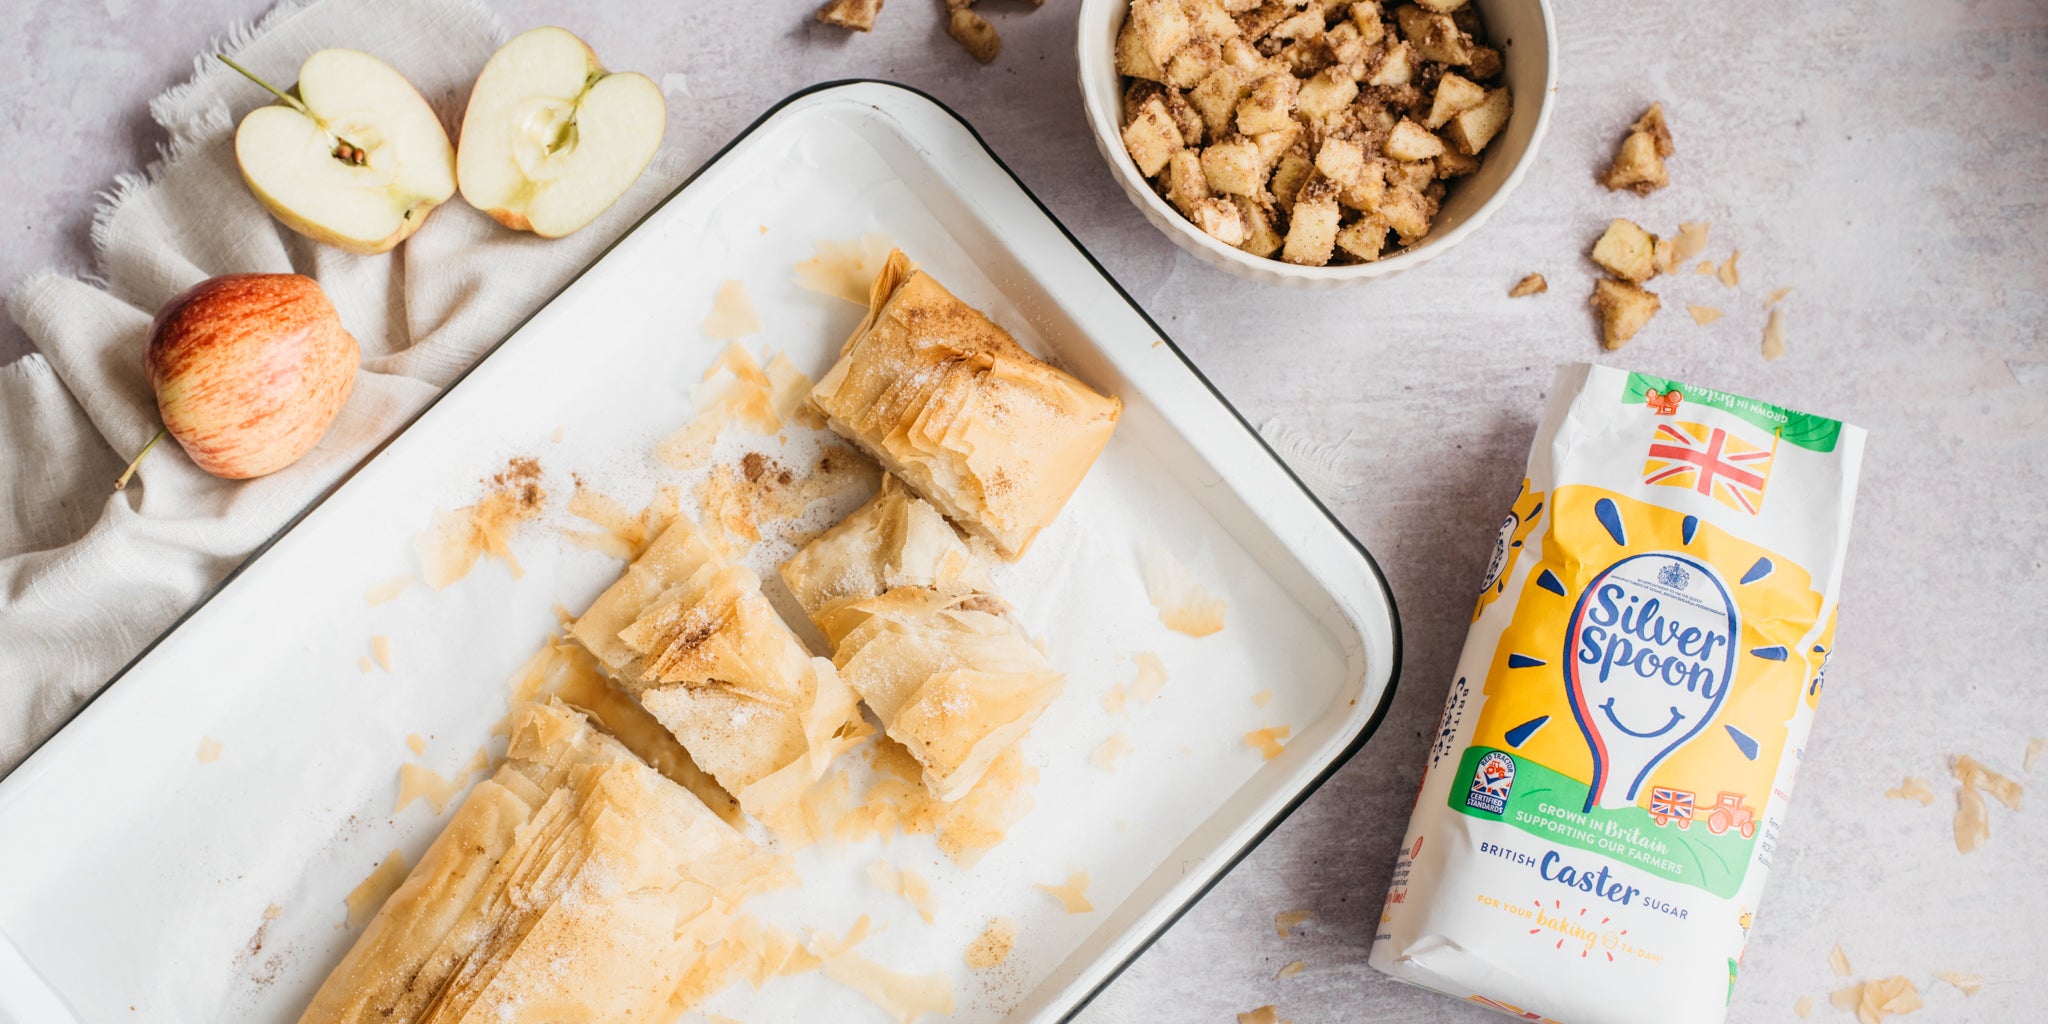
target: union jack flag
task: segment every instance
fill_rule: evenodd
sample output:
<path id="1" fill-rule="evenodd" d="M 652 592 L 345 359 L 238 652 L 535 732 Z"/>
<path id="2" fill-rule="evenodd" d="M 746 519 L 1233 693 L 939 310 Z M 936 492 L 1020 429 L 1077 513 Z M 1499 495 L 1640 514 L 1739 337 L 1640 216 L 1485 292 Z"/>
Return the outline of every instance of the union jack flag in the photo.
<path id="1" fill-rule="evenodd" d="M 1650 801 L 1650 812 L 1657 825 L 1664 826 L 1674 820 L 1679 821 L 1682 829 L 1694 818 L 1695 796 L 1692 792 L 1662 787 L 1652 787 Z"/>
<path id="2" fill-rule="evenodd" d="M 1645 484 L 1684 487 L 1754 516 L 1759 510 L 1775 450 L 1775 437 L 1771 449 L 1758 448 L 1723 428 L 1682 421 L 1657 423 L 1643 472 Z"/>

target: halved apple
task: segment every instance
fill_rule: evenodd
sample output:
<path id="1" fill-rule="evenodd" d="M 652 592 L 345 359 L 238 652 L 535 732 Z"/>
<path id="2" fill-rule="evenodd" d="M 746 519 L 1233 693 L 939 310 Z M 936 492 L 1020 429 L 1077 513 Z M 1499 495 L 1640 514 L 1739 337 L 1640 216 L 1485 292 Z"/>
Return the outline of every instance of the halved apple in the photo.
<path id="1" fill-rule="evenodd" d="M 666 105 L 659 86 L 642 74 L 605 72 L 591 47 L 561 27 L 541 27 L 516 35 L 489 60 L 475 83 L 461 129 L 457 157 L 459 187 L 466 201 L 506 226 L 553 239 L 585 226 L 615 202 L 646 168 L 660 144 L 666 125 Z"/>
<path id="2" fill-rule="evenodd" d="M 428 213 L 455 192 L 455 152 L 441 123 L 423 97 L 399 72 L 375 57 L 354 50 L 330 49 L 313 53 L 302 66 L 298 83 L 291 93 L 278 90 L 225 57 L 221 59 L 279 97 L 281 104 L 256 109 L 243 119 L 236 133 L 236 156 L 242 175 L 259 202 L 284 224 L 306 236 L 361 254 L 377 254 L 395 247 L 423 223 Z"/>

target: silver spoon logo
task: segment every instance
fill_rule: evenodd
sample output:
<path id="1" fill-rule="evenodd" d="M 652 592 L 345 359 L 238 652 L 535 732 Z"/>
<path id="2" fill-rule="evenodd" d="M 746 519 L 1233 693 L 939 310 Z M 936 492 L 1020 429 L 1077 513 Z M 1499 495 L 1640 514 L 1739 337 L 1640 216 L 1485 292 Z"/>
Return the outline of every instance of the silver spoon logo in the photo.
<path id="1" fill-rule="evenodd" d="M 1593 756 L 1593 772 L 1585 809 L 1631 807 L 1652 770 L 1710 725 L 1724 703 L 1733 677 L 1739 618 L 1728 590 L 1711 568 L 1675 553 L 1644 553 L 1621 559 L 1594 577 L 1580 597 L 1567 629 L 1565 681 L 1574 716 Z"/>

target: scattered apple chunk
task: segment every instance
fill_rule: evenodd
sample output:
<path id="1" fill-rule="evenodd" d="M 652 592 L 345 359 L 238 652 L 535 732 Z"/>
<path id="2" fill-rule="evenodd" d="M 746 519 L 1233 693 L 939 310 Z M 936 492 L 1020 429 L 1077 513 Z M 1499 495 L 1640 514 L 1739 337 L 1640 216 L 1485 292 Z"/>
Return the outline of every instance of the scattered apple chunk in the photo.
<path id="1" fill-rule="evenodd" d="M 456 173 L 465 200 L 508 227 L 551 238 L 566 235 L 588 224 L 616 201 L 645 170 L 662 140 L 668 115 L 660 87 L 642 74 L 606 72 L 591 47 L 564 29 L 543 26 L 515 36 L 488 61 L 472 89 L 457 150 Z"/>
<path id="2" fill-rule="evenodd" d="M 1660 103 L 1653 103 L 1633 125 L 1620 147 L 1603 181 L 1608 189 L 1616 191 L 1625 189 L 1644 195 L 1667 186 L 1669 178 L 1665 160 L 1675 152 L 1672 138 Z"/>
<path id="3" fill-rule="evenodd" d="M 1596 282 L 1591 301 L 1601 320 L 1603 346 L 1610 351 L 1619 349 L 1653 318 L 1662 305 L 1658 296 L 1632 283 L 1604 278 Z"/>

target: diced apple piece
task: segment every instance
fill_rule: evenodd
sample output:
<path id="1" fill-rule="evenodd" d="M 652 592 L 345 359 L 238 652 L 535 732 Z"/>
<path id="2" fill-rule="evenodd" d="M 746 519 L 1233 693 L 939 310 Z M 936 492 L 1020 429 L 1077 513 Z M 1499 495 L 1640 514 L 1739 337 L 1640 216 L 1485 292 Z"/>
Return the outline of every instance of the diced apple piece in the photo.
<path id="1" fill-rule="evenodd" d="M 1380 42 L 1385 34 L 1381 5 L 1373 0 L 1356 0 L 1349 9 L 1348 13 L 1353 24 L 1359 29 L 1361 40 L 1368 45 Z"/>
<path id="2" fill-rule="evenodd" d="M 1245 100 L 1239 104 L 1236 117 L 1238 130 L 1245 135 L 1250 135 L 1282 129 L 1294 123 L 1291 113 L 1301 82 L 1289 73 L 1273 73 L 1255 83 Z"/>
<path id="3" fill-rule="evenodd" d="M 1449 14 L 1467 6 L 1467 0 L 1414 0 L 1418 5 L 1433 12 L 1441 14 Z"/>
<path id="4" fill-rule="evenodd" d="M 1158 82 L 1163 82 L 1166 76 L 1164 63 L 1153 59 L 1144 44 L 1135 21 L 1127 17 L 1117 36 L 1115 47 L 1115 67 L 1119 74 L 1129 77 Z"/>
<path id="5" fill-rule="evenodd" d="M 1421 125 L 1404 117 L 1395 127 L 1388 137 L 1382 151 L 1388 156 L 1400 161 L 1418 161 L 1431 159 L 1445 151 L 1443 141 Z"/>
<path id="6" fill-rule="evenodd" d="M 1269 168 L 1275 165 L 1282 155 L 1292 149 L 1302 133 L 1302 127 L 1297 123 L 1290 121 L 1287 125 L 1274 131 L 1260 133 L 1251 137 L 1258 150 L 1262 167 Z"/>
<path id="7" fill-rule="evenodd" d="M 1340 218 L 1335 183 L 1316 177 L 1303 187 L 1293 206 L 1290 224 L 1282 252 L 1282 259 L 1289 263 L 1310 266 L 1326 266 L 1332 254 Z"/>
<path id="8" fill-rule="evenodd" d="M 1201 201 L 1210 197 L 1210 191 L 1200 157 L 1196 152 L 1184 149 L 1170 156 L 1164 172 L 1165 196 L 1185 216 L 1192 217 L 1192 212 Z"/>
<path id="9" fill-rule="evenodd" d="M 1191 40 L 1192 30 L 1186 12 L 1177 0 L 1131 0 L 1127 22 L 1135 28 L 1138 43 L 1154 64 L 1164 68 L 1174 55 Z"/>
<path id="10" fill-rule="evenodd" d="M 1196 39 L 1185 46 L 1165 65 L 1165 84 L 1180 89 L 1191 89 L 1200 84 L 1209 74 L 1224 65 L 1220 44 L 1207 39 Z"/>
<path id="11" fill-rule="evenodd" d="M 1374 262 L 1380 259 L 1385 246 L 1389 229 L 1388 224 L 1376 214 L 1366 214 L 1338 231 L 1335 241 L 1337 246 L 1363 262 Z"/>
<path id="12" fill-rule="evenodd" d="M 1617 277 L 1635 283 L 1641 283 L 1658 274 L 1654 257 L 1656 241 L 1652 235 L 1638 225 L 1626 219 L 1617 219 L 1612 221 L 1592 250 L 1590 256 L 1594 262 Z"/>
<path id="13" fill-rule="evenodd" d="M 1318 172 L 1338 183 L 1340 189 L 1352 187 L 1359 182 L 1363 174 L 1365 163 L 1364 147 L 1356 141 L 1340 138 L 1325 139 L 1316 156 L 1314 166 Z"/>
<path id="14" fill-rule="evenodd" d="M 1339 197 L 1342 204 L 1353 209 L 1368 213 L 1376 212 L 1384 200 L 1387 188 L 1386 171 L 1387 165 L 1385 161 L 1370 158 L 1362 168 L 1358 182 L 1343 189 Z"/>
<path id="15" fill-rule="evenodd" d="M 1197 40 L 1206 39 L 1220 45 L 1222 41 L 1239 36 L 1239 28 L 1224 0 L 1180 0 L 1189 21 L 1192 35 Z"/>
<path id="16" fill-rule="evenodd" d="M 1310 120 L 1322 122 L 1348 108 L 1358 93 L 1358 83 L 1336 68 L 1330 68 L 1320 72 L 1299 88 L 1295 104 L 1296 111 Z"/>
<path id="17" fill-rule="evenodd" d="M 1402 161 L 1389 159 L 1383 166 L 1383 173 L 1389 186 L 1405 187 L 1419 191 L 1426 189 L 1437 178 L 1434 159 L 1418 161 Z"/>
<path id="18" fill-rule="evenodd" d="M 1294 11 L 1293 5 L 1279 0 L 1270 0 L 1254 8 L 1235 16 L 1242 40 L 1256 42 L 1265 38 L 1271 29 L 1292 15 Z"/>
<path id="19" fill-rule="evenodd" d="M 1238 105 L 1250 91 L 1248 79 L 1237 67 L 1227 65 L 1218 68 L 1187 94 L 1187 98 L 1203 121 L 1209 137 L 1219 139 L 1225 136 L 1233 125 Z"/>
<path id="20" fill-rule="evenodd" d="M 1290 41 L 1312 40 L 1320 37 L 1325 29 L 1326 20 L 1322 0 L 1310 0 L 1301 10 L 1287 17 L 1268 30 L 1267 35 L 1273 38 Z"/>
<path id="21" fill-rule="evenodd" d="M 1264 164 L 1259 156 L 1257 147 L 1250 139 L 1234 138 L 1227 141 L 1210 145 L 1202 151 L 1200 159 L 1204 177 L 1212 191 L 1233 195 L 1255 195 L 1262 189 Z"/>
<path id="22" fill-rule="evenodd" d="M 1414 56 L 1411 46 L 1404 41 L 1389 47 L 1381 56 L 1367 79 L 1367 84 L 1375 86 L 1396 86 L 1410 84 L 1414 75 Z"/>
<path id="23" fill-rule="evenodd" d="M 871 30 L 883 5 L 883 0 L 829 0 L 815 15 L 818 21 L 855 31 L 866 32 Z"/>
<path id="24" fill-rule="evenodd" d="M 1361 67 L 1368 48 L 1357 25 L 1350 21 L 1341 21 L 1324 34 L 1323 42 L 1329 49 L 1335 61 L 1346 66 L 1357 65 Z M 1351 76 L 1354 81 L 1363 74 Z"/>
<path id="25" fill-rule="evenodd" d="M 1425 126 L 1433 130 L 1440 128 L 1456 115 L 1480 106 L 1486 99 L 1486 89 L 1453 72 L 1445 72 L 1439 82 Z"/>
<path id="26" fill-rule="evenodd" d="M 1226 64 L 1240 71 L 1247 83 L 1254 82 L 1272 72 L 1272 67 L 1265 57 L 1251 44 L 1242 38 L 1234 38 L 1223 43 L 1223 56 Z"/>
<path id="27" fill-rule="evenodd" d="M 1598 313 L 1602 328 L 1602 345 L 1609 350 L 1617 350 L 1629 341 L 1662 307 L 1658 296 L 1632 283 L 1602 277 L 1596 283 L 1590 301 Z"/>
<path id="28" fill-rule="evenodd" d="M 1227 245 L 1238 246 L 1248 238 L 1248 230 L 1238 206 L 1228 198 L 1214 197 L 1202 201 L 1197 205 L 1191 219 L 1201 230 Z"/>
<path id="29" fill-rule="evenodd" d="M 1285 210 L 1291 210 L 1298 192 L 1314 173 L 1316 167 L 1307 157 L 1294 153 L 1288 153 L 1281 156 L 1271 181 L 1271 189 L 1278 205 Z"/>
<path id="30" fill-rule="evenodd" d="M 1510 95 L 1506 87 L 1488 90 L 1485 100 L 1479 106 L 1455 115 L 1446 125 L 1444 135 L 1461 153 L 1477 156 L 1508 122 L 1512 110 Z"/>
<path id="31" fill-rule="evenodd" d="M 1644 195 L 1669 185 L 1668 171 L 1664 159 L 1674 152 L 1672 140 L 1660 104 L 1653 104 L 1631 128 L 1603 181 L 1610 190 L 1628 189 Z"/>
<path id="32" fill-rule="evenodd" d="M 1482 165 L 1478 157 L 1465 154 L 1453 148 L 1448 148 L 1434 160 L 1436 176 L 1441 180 L 1469 175 L 1476 172 Z"/>
<path id="33" fill-rule="evenodd" d="M 1162 100 L 1170 117 L 1181 132 L 1185 145 L 1198 146 L 1204 141 L 1205 125 L 1199 113 L 1179 90 L 1163 89 Z"/>
<path id="34" fill-rule="evenodd" d="M 1376 211 L 1398 235 L 1403 245 L 1411 245 L 1419 241 L 1427 234 L 1436 206 L 1427 196 L 1413 188 L 1403 185 L 1390 185 Z"/>
<path id="35" fill-rule="evenodd" d="M 1394 11 L 1402 36 L 1422 59 L 1456 65 L 1466 64 L 1471 58 L 1472 41 L 1448 15 L 1433 13 L 1411 5 L 1404 5 Z"/>
<path id="36" fill-rule="evenodd" d="M 1234 16 L 1252 10 L 1261 6 L 1262 0 L 1223 0 L 1224 8 Z"/>
<path id="37" fill-rule="evenodd" d="M 1155 96 L 1145 101 L 1122 130 L 1122 137 L 1126 147 L 1141 173 L 1148 178 L 1158 174 L 1173 154 L 1184 148 L 1184 140 L 1178 127 L 1173 121 L 1160 97 Z"/>
<path id="38" fill-rule="evenodd" d="M 1500 51 L 1491 47 L 1480 45 L 1473 45 L 1469 59 L 1465 65 L 1471 78 L 1481 81 L 1491 80 L 1501 73 L 1504 68 L 1504 60 Z"/>
<path id="39" fill-rule="evenodd" d="M 1261 257 L 1269 257 L 1281 247 L 1284 241 L 1274 228 L 1272 219 L 1266 206 L 1252 197 L 1231 197 L 1238 206 L 1247 228 L 1247 238 L 1238 246 L 1246 251 Z"/>
<path id="40" fill-rule="evenodd" d="M 1654 142 L 1657 155 L 1666 159 L 1675 153 L 1673 140 L 1660 102 L 1654 102 L 1631 127 L 1631 133 L 1640 132 L 1649 134 Z"/>
<path id="41" fill-rule="evenodd" d="M 552 238 L 575 232 L 610 207 L 643 172 L 659 148 L 668 114 L 661 88 L 643 74 L 606 72 L 591 49 L 575 35 L 558 28 L 535 28 L 513 38 L 486 63 L 472 88 L 457 149 L 457 177 L 465 200 L 507 226 Z"/>
<path id="42" fill-rule="evenodd" d="M 989 64 L 999 55 L 1001 48 L 1001 39 L 995 27 L 978 13 L 961 6 L 950 9 L 948 17 L 948 34 L 965 49 L 980 64 Z"/>

